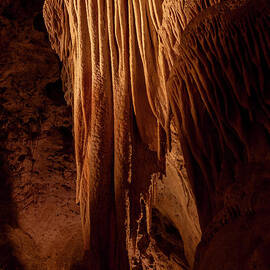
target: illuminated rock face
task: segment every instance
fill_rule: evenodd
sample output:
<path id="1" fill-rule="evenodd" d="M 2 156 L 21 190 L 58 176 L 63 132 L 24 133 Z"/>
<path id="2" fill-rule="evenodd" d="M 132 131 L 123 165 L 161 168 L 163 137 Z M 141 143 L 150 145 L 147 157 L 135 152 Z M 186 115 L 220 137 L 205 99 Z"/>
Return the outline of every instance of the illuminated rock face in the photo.
<path id="1" fill-rule="evenodd" d="M 63 62 L 63 76 L 65 83 L 66 95 L 73 107 L 75 145 L 77 172 L 77 201 L 80 205 L 85 251 L 85 267 L 94 270 L 120 269 L 189 269 L 193 267 L 195 251 L 202 231 L 202 239 L 196 252 L 194 269 L 267 269 L 270 264 L 265 252 L 269 246 L 269 158 L 269 24 L 270 6 L 269 1 L 222 1 L 92 0 L 45 0 L 44 16 L 51 43 Z"/>

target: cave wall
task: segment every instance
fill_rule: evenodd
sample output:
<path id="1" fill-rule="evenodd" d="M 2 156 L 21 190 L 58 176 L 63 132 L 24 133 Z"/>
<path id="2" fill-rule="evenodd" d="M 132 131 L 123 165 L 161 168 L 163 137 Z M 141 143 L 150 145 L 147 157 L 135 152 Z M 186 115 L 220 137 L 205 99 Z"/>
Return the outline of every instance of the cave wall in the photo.
<path id="1" fill-rule="evenodd" d="M 76 176 L 73 144 L 72 125 L 72 109 L 66 105 L 60 77 L 60 62 L 50 45 L 42 14 L 43 1 L 13 1 L 0 1 L 0 153 L 1 157 L 0 202 L 0 270 L 7 270 L 24 269 L 28 270 L 47 269 L 70 269 L 83 255 L 83 250 L 79 209 L 75 202 L 75 180 Z"/>
<path id="2" fill-rule="evenodd" d="M 182 36 L 180 46 L 181 54 L 176 62 L 168 82 L 168 90 L 184 153 L 187 162 L 190 179 L 193 183 L 202 232 L 202 240 L 198 248 L 195 269 L 269 269 L 270 262 L 265 253 L 269 244 L 269 205 L 269 101 L 268 94 L 270 85 L 269 52 L 269 18 L 270 10 L 268 1 L 225 1 L 220 4 L 205 10 L 189 24 Z"/>

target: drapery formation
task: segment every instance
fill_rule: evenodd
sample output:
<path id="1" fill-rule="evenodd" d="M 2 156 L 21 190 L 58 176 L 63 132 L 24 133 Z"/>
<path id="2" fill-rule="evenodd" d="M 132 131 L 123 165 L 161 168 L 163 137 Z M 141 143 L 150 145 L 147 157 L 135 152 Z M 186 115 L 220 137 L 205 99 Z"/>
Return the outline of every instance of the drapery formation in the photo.
<path id="1" fill-rule="evenodd" d="M 192 1 L 120 0 L 45 0 L 44 16 L 52 45 L 63 62 L 64 77 L 69 93 L 74 115 L 74 130 L 77 170 L 77 200 L 80 204 L 85 247 L 89 249 L 90 269 L 142 269 L 143 262 L 138 260 L 137 251 L 144 252 L 150 241 L 151 211 L 155 189 L 155 181 L 167 172 L 168 152 L 172 149 L 173 134 L 177 126 L 176 141 L 181 141 L 192 189 L 195 195 L 204 237 L 207 233 L 207 227 L 220 210 L 224 219 L 227 214 L 225 191 L 233 196 L 238 192 L 226 191 L 239 185 L 236 175 L 242 172 L 240 168 L 244 164 L 263 168 L 268 161 L 263 161 L 261 156 L 267 156 L 268 144 L 268 105 L 266 89 L 269 85 L 266 76 L 269 71 L 269 36 L 260 34 L 269 26 L 269 3 L 260 0 L 259 8 L 252 9 L 254 1 L 220 1 L 196 0 Z M 257 136 L 263 145 L 257 147 L 252 140 Z M 250 60 L 255 65 L 246 68 L 244 64 Z M 179 267 L 188 268 L 188 263 L 182 262 Z M 252 111 L 259 106 L 256 115 Z"/>
<path id="2" fill-rule="evenodd" d="M 192 168 L 188 168 L 195 181 L 203 181 L 194 183 L 194 188 L 197 195 L 198 206 L 204 215 L 201 225 L 208 223 L 218 211 L 224 207 L 223 202 L 217 193 L 228 188 L 233 184 L 243 185 L 247 180 L 241 179 L 245 174 L 247 170 L 253 171 L 257 167 L 267 168 L 268 161 L 267 156 L 270 145 L 267 138 L 269 131 L 269 112 L 268 108 L 269 100 L 268 94 L 269 86 L 269 31 L 264 31 L 269 29 L 269 4 L 265 1 L 224 1 L 224 5 L 218 5 L 205 11 L 189 25 L 182 37 L 180 47 L 181 54 L 175 63 L 168 85 L 168 91 L 183 147 L 186 152 L 186 158 Z M 208 205 L 198 201 L 208 201 Z M 201 193 L 204 186 L 206 194 Z M 233 204 L 231 199 L 227 203 Z M 241 202 L 234 201 L 237 205 Z"/>
<path id="3" fill-rule="evenodd" d="M 73 106 L 74 118 L 74 132 L 77 167 L 77 200 L 80 204 L 85 244 L 85 248 L 90 248 L 92 269 L 129 269 L 127 245 L 130 253 L 136 253 L 136 241 L 141 211 L 146 211 L 147 219 L 146 232 L 150 230 L 152 191 L 152 183 L 165 168 L 166 134 L 169 135 L 169 109 L 165 84 L 175 54 L 173 48 L 179 40 L 180 34 L 189 18 L 182 18 L 184 6 L 181 2 L 177 3 L 168 0 L 163 6 L 161 1 L 109 1 L 101 0 L 79 1 L 47 0 L 44 6 L 44 15 L 52 46 L 63 60 L 65 82 L 74 93 L 67 93 Z M 163 16 L 163 12 L 170 16 L 174 13 L 174 21 Z M 174 34 L 175 24 L 179 25 L 179 31 Z M 134 240 L 128 243 L 128 239 Z M 165 43 L 170 42 L 169 46 Z"/>
<path id="4" fill-rule="evenodd" d="M 182 34 L 179 49 L 181 53 L 175 62 L 166 86 L 189 174 L 196 199 L 202 233 L 202 240 L 198 249 L 194 269 L 262 269 L 267 269 L 270 264 L 265 252 L 269 243 L 269 230 L 264 229 L 269 225 L 269 202 L 270 194 L 269 179 L 270 175 L 269 158 L 270 144 L 269 135 L 270 45 L 270 1 L 224 1 L 205 10 L 191 22 Z M 246 256 L 247 260 L 241 261 Z"/>

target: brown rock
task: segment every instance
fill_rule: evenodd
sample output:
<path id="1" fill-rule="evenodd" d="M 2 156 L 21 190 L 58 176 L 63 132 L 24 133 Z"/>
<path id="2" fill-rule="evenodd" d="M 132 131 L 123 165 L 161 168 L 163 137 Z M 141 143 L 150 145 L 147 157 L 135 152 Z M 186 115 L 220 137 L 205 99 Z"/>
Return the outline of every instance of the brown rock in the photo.
<path id="1" fill-rule="evenodd" d="M 64 97 L 59 80 L 60 76 L 59 61 L 50 47 L 42 15 L 43 1 L 11 1 L 1 1 L 0 6 L 0 63 L 0 150 L 1 154 L 0 205 L 0 269 L 10 270 L 21 269 L 68 269 L 83 256 L 83 250 L 80 219 L 78 207 L 75 203 L 75 180 L 76 176 L 73 151 L 72 120 L 72 112 L 64 102 Z"/>
<path id="2" fill-rule="evenodd" d="M 269 24 L 270 6 L 267 0 L 191 0 L 187 1 L 127 0 L 45 0 L 43 13 L 51 44 L 62 62 L 61 81 L 58 60 L 49 48 L 41 12 L 42 1 L 35 0 L 31 5 L 25 1 L 4 1 L 0 4 L 1 42 L 0 90 L 1 112 L 1 184 L 2 196 L 0 212 L 2 234 L 0 243 L 2 266 L 8 269 L 40 269 L 143 270 L 270 269 L 267 251 L 269 247 L 269 100 Z M 81 228 L 78 209 L 75 203 L 75 164 L 77 173 L 76 201 L 80 204 Z M 72 106 L 73 121 L 67 104 Z M 73 134 L 75 147 L 75 159 L 73 155 Z"/>

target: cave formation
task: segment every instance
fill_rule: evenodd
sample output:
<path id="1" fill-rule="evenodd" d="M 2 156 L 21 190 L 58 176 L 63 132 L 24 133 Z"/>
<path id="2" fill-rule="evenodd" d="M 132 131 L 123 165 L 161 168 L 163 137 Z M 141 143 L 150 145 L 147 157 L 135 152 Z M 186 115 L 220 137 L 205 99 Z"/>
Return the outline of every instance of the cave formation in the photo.
<path id="1" fill-rule="evenodd" d="M 0 251 L 14 263 L 10 265 L 0 257 L 0 269 L 22 269 L 161 270 L 211 270 L 232 269 L 237 270 L 270 269 L 269 251 L 270 247 L 270 159 L 269 89 L 270 85 L 270 0 L 45 0 L 43 8 L 44 26 L 41 11 L 43 1 L 35 0 L 36 5 L 23 11 L 21 5 L 14 4 L 12 11 L 6 0 L 0 18 L 4 37 L 14 24 L 24 35 L 13 34 L 11 45 L 3 43 L 2 47 L 10 47 L 3 62 L 1 89 L 2 128 L 1 140 L 6 146 L 1 163 L 1 176 L 12 180 L 12 185 L 1 181 L 1 189 L 6 188 L 4 207 L 12 207 L 13 193 L 21 196 L 13 215 L 3 212 L 3 236 L 0 243 Z M 43 72 L 30 74 L 31 67 L 23 64 L 26 60 L 17 51 L 26 47 L 26 55 L 37 55 L 30 60 Z M 28 108 L 14 106 L 15 93 L 7 95 L 12 87 L 19 90 L 21 103 L 29 103 Z M 22 164 L 28 171 L 17 179 L 10 171 L 11 163 L 17 173 Z M 17 83 L 15 78 L 27 74 L 25 81 L 39 81 L 32 86 Z M 10 124 L 19 114 L 24 119 L 16 125 L 18 132 Z M 13 142 L 20 130 L 26 130 L 20 143 Z M 35 206 L 28 207 L 30 192 L 34 198 Z M 21 68 L 14 64 L 8 59 L 16 59 Z M 28 149 L 17 150 L 21 143 Z M 61 66 L 52 50 L 56 52 L 61 62 Z M 34 26 L 21 28 L 29 22 Z M 31 190 L 26 188 L 30 182 Z"/>

